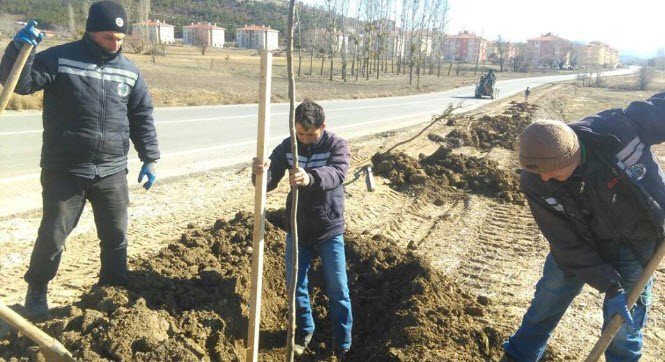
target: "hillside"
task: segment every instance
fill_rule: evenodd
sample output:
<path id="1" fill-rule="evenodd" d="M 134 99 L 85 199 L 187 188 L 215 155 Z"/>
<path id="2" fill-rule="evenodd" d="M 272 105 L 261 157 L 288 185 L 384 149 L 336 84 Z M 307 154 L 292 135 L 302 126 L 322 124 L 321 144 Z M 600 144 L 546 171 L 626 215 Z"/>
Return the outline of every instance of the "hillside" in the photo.
<path id="1" fill-rule="evenodd" d="M 285 34 L 287 7 L 278 1 L 202 0 L 152 0 L 150 18 L 158 19 L 176 26 L 176 36 L 181 36 L 182 26 L 192 22 L 203 21 L 214 23 L 227 29 L 227 40 L 233 40 L 235 36 L 235 29 L 248 24 L 263 24 L 278 30 L 281 34 Z M 0 4 L 0 13 L 22 14 L 27 18 L 36 20 L 46 28 L 64 28 L 69 24 L 68 5 L 71 3 L 77 28 L 83 27 L 87 14 L 88 2 L 77 0 L 2 0 Z M 311 7 L 301 4 L 299 16 L 304 28 L 309 27 L 313 23 L 317 10 Z M 120 2 L 130 9 L 128 14 L 132 23 L 137 21 L 138 11 L 135 10 L 138 4 L 139 0 L 124 0 Z"/>

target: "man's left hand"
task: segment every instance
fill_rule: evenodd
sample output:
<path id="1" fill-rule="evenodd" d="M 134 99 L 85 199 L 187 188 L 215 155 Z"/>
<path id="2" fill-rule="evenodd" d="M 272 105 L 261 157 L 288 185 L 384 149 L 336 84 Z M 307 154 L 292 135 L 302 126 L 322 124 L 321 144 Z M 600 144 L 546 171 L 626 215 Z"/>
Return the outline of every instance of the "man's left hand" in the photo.
<path id="1" fill-rule="evenodd" d="M 145 162 L 142 167 L 139 174 L 138 178 L 138 182 L 141 183 L 144 177 L 147 176 L 147 182 L 143 186 L 146 190 L 150 189 L 156 179 L 156 162 Z"/>
<path id="2" fill-rule="evenodd" d="M 627 297 L 624 291 L 622 289 L 619 293 L 612 297 L 608 298 L 606 297 L 603 304 L 603 308 L 607 318 L 612 318 L 615 314 L 619 314 L 623 318 L 625 323 L 630 327 L 634 327 L 634 322 L 631 314 L 628 308 L 627 303 Z"/>
<path id="3" fill-rule="evenodd" d="M 291 170 L 290 171 L 290 182 L 291 186 L 308 186 L 310 185 L 312 180 L 310 175 L 303 169 L 299 167 L 297 167 L 295 171 Z"/>

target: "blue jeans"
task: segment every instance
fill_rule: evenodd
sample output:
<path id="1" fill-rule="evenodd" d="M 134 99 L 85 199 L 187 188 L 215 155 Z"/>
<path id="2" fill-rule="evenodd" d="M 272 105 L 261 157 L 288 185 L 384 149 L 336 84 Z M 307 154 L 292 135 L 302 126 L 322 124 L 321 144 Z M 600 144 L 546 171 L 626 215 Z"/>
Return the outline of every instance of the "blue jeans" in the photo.
<path id="1" fill-rule="evenodd" d="M 344 243 L 343 235 L 340 234 L 329 239 L 321 241 L 311 246 L 299 245 L 298 275 L 296 289 L 296 317 L 297 335 L 305 335 L 312 334 L 316 328 L 312 314 L 308 289 L 308 272 L 310 268 L 312 259 L 315 253 L 320 255 L 326 293 L 329 300 L 330 315 L 332 319 L 333 339 L 335 348 L 339 350 L 347 350 L 351 347 L 352 314 L 350 297 L 347 278 Z M 287 283 L 287 291 L 291 281 L 291 261 L 293 245 L 291 235 L 287 234 L 285 259 Z"/>
<path id="2" fill-rule="evenodd" d="M 503 346 L 505 351 L 513 358 L 518 361 L 536 361 L 540 359 L 546 348 L 547 341 L 573 299 L 581 292 L 584 283 L 574 277 L 567 277 L 550 253 L 546 260 L 542 277 L 537 284 L 535 294 L 530 306 L 523 318 L 522 323 L 517 332 L 506 341 Z M 642 345 L 642 329 L 646 322 L 648 309 L 651 303 L 651 287 L 654 280 L 650 280 L 631 312 L 635 323 L 635 328 L 629 327 L 624 323 L 605 353 L 605 357 L 608 362 L 615 361 L 635 361 L 640 358 Z M 631 290 L 642 272 L 642 266 L 627 246 L 620 249 L 620 259 L 618 267 L 618 271 L 621 276 L 621 283 L 627 294 Z M 603 315 L 604 319 L 603 329 L 609 320 L 608 315 Z"/>

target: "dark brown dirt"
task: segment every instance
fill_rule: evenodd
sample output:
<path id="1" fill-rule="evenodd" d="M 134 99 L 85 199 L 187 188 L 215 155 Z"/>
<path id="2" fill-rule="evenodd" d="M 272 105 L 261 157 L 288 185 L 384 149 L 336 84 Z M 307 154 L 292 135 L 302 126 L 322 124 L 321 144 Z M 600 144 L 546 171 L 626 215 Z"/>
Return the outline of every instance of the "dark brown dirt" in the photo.
<path id="1" fill-rule="evenodd" d="M 128 287 L 93 287 L 74 305 L 53 310 L 51 319 L 38 325 L 63 343 L 79 360 L 243 360 L 250 289 L 252 214 L 240 213 L 231 221 L 218 220 L 209 230 L 191 227 L 177 240 L 149 259 L 134 261 Z M 496 360 L 500 355 L 500 344 L 507 332 L 497 330 L 488 322 L 492 301 L 468 294 L 459 286 L 429 267 L 429 262 L 391 243 L 378 235 L 373 238 L 350 234 L 347 238 L 347 259 L 355 322 L 353 333 L 354 343 L 349 356 L 351 360 Z M 285 232 L 267 223 L 260 360 L 283 360 L 286 313 L 283 254 Z M 314 309 L 317 328 L 312 346 L 303 360 L 330 358 L 330 327 L 327 318 L 327 301 L 320 288 L 323 284 L 316 264 L 312 276 Z M 40 357 L 35 346 L 16 332 L 0 339 L 0 359 L 36 360 Z M 279 219 L 281 211 L 271 213 L 271 219 Z"/>
<path id="2" fill-rule="evenodd" d="M 464 122 L 456 121 L 455 125 L 463 123 L 467 126 L 461 126 L 454 129 L 444 137 L 434 134 L 429 135 L 430 140 L 437 142 L 446 142 L 449 147 L 472 146 L 485 152 L 494 147 L 501 147 L 513 150 L 517 150 L 518 144 L 518 136 L 532 121 L 532 117 L 538 106 L 526 103 L 520 103 L 513 101 L 508 108 L 503 114 L 495 116 L 484 115 L 477 119 L 471 119 Z"/>
<path id="3" fill-rule="evenodd" d="M 519 187 L 519 179 L 515 173 L 500 169 L 496 162 L 481 158 L 452 153 L 450 148 L 442 146 L 430 156 L 420 155 L 419 161 L 403 153 L 396 154 L 388 153 L 377 153 L 372 158 L 375 173 L 391 180 L 391 186 L 398 190 L 428 197 L 435 201 L 442 199 L 463 197 L 463 191 L 468 191 L 479 194 L 518 204 L 524 204 L 524 199 Z"/>

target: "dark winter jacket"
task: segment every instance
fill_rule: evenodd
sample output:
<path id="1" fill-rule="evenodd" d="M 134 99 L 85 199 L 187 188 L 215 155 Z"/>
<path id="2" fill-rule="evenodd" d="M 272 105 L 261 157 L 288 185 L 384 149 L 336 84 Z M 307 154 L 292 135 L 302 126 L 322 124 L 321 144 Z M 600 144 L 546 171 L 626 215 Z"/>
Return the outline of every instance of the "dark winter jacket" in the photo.
<path id="1" fill-rule="evenodd" d="M 297 217 L 299 242 L 303 245 L 310 245 L 343 233 L 345 229 L 344 210 L 344 201 L 345 195 L 343 183 L 349 166 L 350 155 L 348 146 L 345 140 L 328 131 L 324 130 L 319 140 L 310 146 L 298 145 L 298 164 L 311 176 L 312 182 L 309 186 L 303 186 L 299 188 L 298 211 Z M 293 164 L 292 158 L 290 136 L 274 149 L 270 157 L 271 163 L 268 175 L 267 191 L 275 189 L 280 181 Z M 286 199 L 286 211 L 285 224 L 290 233 L 291 193 Z"/>
<path id="2" fill-rule="evenodd" d="M 107 54 L 87 35 L 81 40 L 50 48 L 38 53 L 33 52 L 28 60 L 15 90 L 19 94 L 30 94 L 44 89 L 43 110 L 43 142 L 41 156 L 41 168 L 65 170 L 79 176 L 88 178 L 103 177 L 126 169 L 130 137 L 142 162 L 156 161 L 160 157 L 153 117 L 153 107 L 147 87 L 137 67 L 119 52 L 112 55 Z M 17 57 L 18 51 L 14 44 L 10 42 L 0 63 L 0 81 L 4 84 Z"/>
<path id="3" fill-rule="evenodd" d="M 565 183 L 554 180 L 543 182 L 539 175 L 522 171 L 521 184 L 537 223 L 549 243 L 552 254 L 563 269 L 599 290 L 604 292 L 621 281 L 616 266 L 617 246 L 622 243 L 627 244 L 644 264 L 650 257 L 654 246 L 663 236 L 665 197 L 665 186 L 663 175 L 650 150 L 650 146 L 665 142 L 665 93 L 660 93 L 643 102 L 633 102 L 625 109 L 611 109 L 569 125 L 578 136 L 585 150 L 584 163 Z"/>

